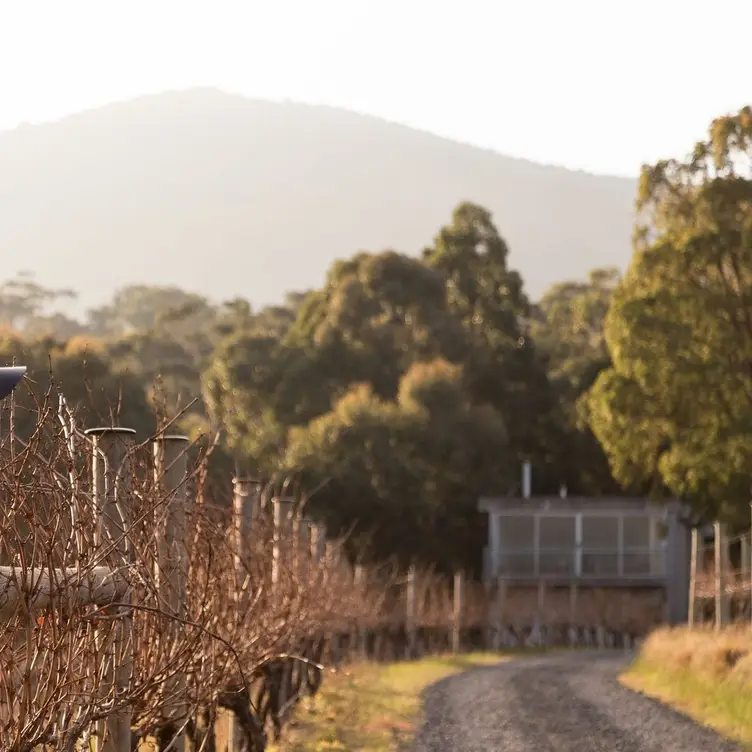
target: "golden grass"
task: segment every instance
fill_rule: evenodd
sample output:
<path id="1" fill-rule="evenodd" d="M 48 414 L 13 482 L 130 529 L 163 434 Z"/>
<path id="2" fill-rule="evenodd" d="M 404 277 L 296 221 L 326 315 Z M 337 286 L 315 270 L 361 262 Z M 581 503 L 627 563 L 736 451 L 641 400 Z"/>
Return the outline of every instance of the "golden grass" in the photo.
<path id="1" fill-rule="evenodd" d="M 495 665 L 510 657 L 497 653 L 474 653 L 459 656 L 437 657 L 416 661 L 391 664 L 360 663 L 351 665 L 332 675 L 327 675 L 317 696 L 303 700 L 283 733 L 283 739 L 269 752 L 320 752 L 337 750 L 343 752 L 390 752 L 406 749 L 420 724 L 421 691 L 429 685 L 445 677 L 474 667 Z"/>
<path id="2" fill-rule="evenodd" d="M 659 629 L 647 638 L 635 663 L 622 674 L 621 681 L 625 686 L 664 702 L 723 735 L 738 741 L 752 749 L 752 632 L 749 628 L 731 627 L 717 633 L 709 629 L 691 629 L 683 627 Z"/>

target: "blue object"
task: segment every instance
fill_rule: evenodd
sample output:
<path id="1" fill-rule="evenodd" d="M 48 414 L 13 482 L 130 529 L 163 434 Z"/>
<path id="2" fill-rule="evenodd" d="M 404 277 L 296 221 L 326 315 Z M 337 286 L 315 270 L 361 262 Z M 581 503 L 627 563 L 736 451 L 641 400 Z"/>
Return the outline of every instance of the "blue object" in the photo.
<path id="1" fill-rule="evenodd" d="M 0 367 L 0 399 L 7 397 L 13 390 L 25 375 L 27 370 L 26 366 L 20 366 L 16 367 Z"/>

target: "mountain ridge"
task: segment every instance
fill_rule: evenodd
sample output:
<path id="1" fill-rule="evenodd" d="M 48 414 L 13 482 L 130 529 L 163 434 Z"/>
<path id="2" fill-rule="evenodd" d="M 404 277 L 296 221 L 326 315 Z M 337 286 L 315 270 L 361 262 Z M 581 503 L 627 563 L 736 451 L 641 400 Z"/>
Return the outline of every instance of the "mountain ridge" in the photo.
<path id="1" fill-rule="evenodd" d="M 415 256 L 430 243 L 455 206 L 466 199 L 488 207 L 510 247 L 510 264 L 521 271 L 530 295 L 537 298 L 552 282 L 583 276 L 592 267 L 628 263 L 636 181 L 511 157 L 379 118 L 329 106 L 251 99 L 205 87 L 146 95 L 40 123 L 0 132 L 0 248 L 6 258 L 5 275 L 31 269 L 42 283 L 79 289 L 83 306 L 99 305 L 118 287 L 132 283 L 174 284 L 219 300 L 241 295 L 257 306 L 281 300 L 286 290 L 319 286 L 331 261 L 363 249 L 378 251 L 389 247 Z"/>
<path id="2" fill-rule="evenodd" d="M 452 143 L 458 146 L 469 147 L 475 150 L 534 167 L 550 168 L 597 178 L 606 178 L 620 180 L 635 180 L 635 175 L 617 175 L 563 165 L 558 163 L 537 161 L 533 159 L 507 154 L 496 149 L 438 133 L 383 116 L 324 103 L 315 103 L 286 99 L 268 99 L 238 94 L 218 87 L 206 86 L 195 86 L 141 94 L 129 98 L 119 99 L 55 117 L 34 121 L 23 121 L 9 128 L 0 128 L 0 137 L 31 128 L 59 125 L 71 120 L 83 119 L 104 110 L 113 110 L 122 105 L 136 105 L 141 102 L 183 95 L 205 95 L 236 98 L 252 103 L 285 106 L 289 105 L 298 108 L 328 111 L 367 120 L 377 121 L 383 124 L 407 129 L 423 136 Z"/>

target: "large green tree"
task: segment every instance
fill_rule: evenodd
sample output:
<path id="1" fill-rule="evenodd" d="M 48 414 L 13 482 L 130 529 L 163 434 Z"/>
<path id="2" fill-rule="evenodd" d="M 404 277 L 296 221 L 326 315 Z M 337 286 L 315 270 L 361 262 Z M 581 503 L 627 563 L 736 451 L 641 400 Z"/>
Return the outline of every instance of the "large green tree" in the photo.
<path id="1" fill-rule="evenodd" d="M 312 503 L 337 533 L 356 525 L 356 544 L 384 557 L 390 551 L 402 557 L 479 567 L 485 527 L 475 508 L 479 494 L 513 492 L 519 485 L 519 461 L 524 458 L 535 462 L 536 491 L 555 491 L 567 477 L 564 428 L 560 408 L 530 334 L 531 309 L 518 274 L 508 267 L 508 251 L 487 210 L 463 203 L 419 260 L 393 251 L 359 254 L 333 265 L 322 288 L 306 295 L 292 324 L 282 337 L 245 325 L 220 343 L 203 383 L 214 423 L 223 427 L 230 446 L 239 459 L 250 456 L 259 470 L 270 472 L 282 461 L 287 472 L 303 472 L 308 488 L 323 485 Z"/>
<path id="2" fill-rule="evenodd" d="M 395 398 L 401 376 L 413 363 L 442 355 L 457 361 L 465 349 L 462 328 L 446 307 L 443 276 L 411 258 L 389 251 L 377 254 L 358 253 L 353 259 L 334 264 L 323 288 L 295 301 L 300 307 L 295 321 L 282 335 L 259 325 L 253 318 L 220 342 L 204 379 L 204 392 L 214 422 L 223 426 L 230 446 L 239 455 L 251 455 L 261 468 L 270 468 L 281 456 L 289 428 L 303 425 L 332 409 L 333 404 L 355 384 L 366 382 L 379 397 Z"/>
<path id="3" fill-rule="evenodd" d="M 499 415 L 491 407 L 473 407 L 465 388 L 461 367 L 441 360 L 412 365 L 401 379 L 396 397 L 391 401 L 376 396 L 368 385 L 355 386 L 335 404 L 332 411 L 293 431 L 284 462 L 289 471 L 302 473 L 308 487 L 319 489 L 312 495 L 311 506 L 335 532 L 347 532 L 354 526 L 351 546 L 377 559 L 396 554 L 403 565 L 413 561 L 434 564 L 447 571 L 459 566 L 478 569 L 486 528 L 476 507 L 479 494 L 501 491 L 505 480 L 498 460 L 508 448 L 507 432 Z"/>
<path id="4" fill-rule="evenodd" d="M 618 269 L 594 269 L 586 280 L 561 282 L 551 287 L 534 307 L 531 330 L 535 342 L 544 359 L 550 380 L 558 398 L 564 422 L 565 439 L 562 443 L 565 461 L 562 476 L 571 492 L 585 495 L 619 493 L 619 488 L 610 471 L 605 453 L 588 425 L 585 395 L 601 372 L 612 365 L 605 340 L 605 320 L 615 288 L 622 277 Z"/>
<path id="5" fill-rule="evenodd" d="M 474 404 L 491 404 L 504 418 L 510 437 L 510 457 L 516 464 L 523 459 L 532 460 L 535 467 L 535 487 L 538 492 L 555 491 L 564 479 L 562 463 L 563 431 L 556 398 L 548 379 L 543 361 L 530 334 L 531 305 L 525 293 L 520 275 L 508 266 L 508 248 L 486 209 L 470 203 L 463 203 L 454 211 L 451 222 L 440 230 L 432 246 L 423 252 L 424 263 L 444 275 L 446 300 L 450 310 L 461 323 L 463 340 L 467 348 L 463 363 L 470 394 Z"/>
<path id="6" fill-rule="evenodd" d="M 639 194 L 640 221 L 636 232 L 636 252 L 626 277 L 617 290 L 606 322 L 606 337 L 614 368 L 602 372 L 589 394 L 588 407 L 591 427 L 607 452 L 615 476 L 626 486 L 663 488 L 693 501 L 699 514 L 710 516 L 721 514 L 731 520 L 748 519 L 752 460 L 752 177 L 749 166 L 752 155 L 752 110 L 745 108 L 736 114 L 714 120 L 707 139 L 698 143 L 686 161 L 668 160 L 643 169 Z"/>
<path id="7" fill-rule="evenodd" d="M 455 360 L 461 359 L 466 349 L 461 327 L 446 302 L 444 274 L 426 267 L 419 260 L 391 251 L 373 254 L 359 253 L 350 260 L 336 263 L 332 268 L 323 289 L 308 297 L 289 339 L 305 346 L 329 351 L 332 356 L 343 360 L 340 371 L 340 388 L 359 381 L 367 381 L 378 395 L 389 397 L 395 396 L 401 375 L 415 362 L 440 356 Z"/>
<path id="8" fill-rule="evenodd" d="M 611 363 L 605 337 L 605 321 L 615 289 L 621 280 L 621 272 L 616 268 L 593 269 L 585 281 L 566 281 L 553 285 L 536 304 L 531 331 L 536 345 L 545 358 L 551 380 L 564 391 L 577 397 L 590 387 L 600 371 Z"/>

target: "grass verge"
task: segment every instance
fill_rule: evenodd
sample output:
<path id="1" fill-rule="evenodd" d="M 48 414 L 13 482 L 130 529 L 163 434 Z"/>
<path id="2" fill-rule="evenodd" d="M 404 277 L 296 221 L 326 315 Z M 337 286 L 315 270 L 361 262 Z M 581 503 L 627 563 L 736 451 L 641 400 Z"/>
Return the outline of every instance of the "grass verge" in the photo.
<path id="1" fill-rule="evenodd" d="M 272 746 L 270 752 L 322 752 L 326 751 L 367 752 L 392 752 L 406 748 L 420 724 L 421 691 L 433 682 L 474 667 L 498 664 L 510 656 L 497 653 L 476 653 L 458 656 L 436 657 L 417 661 L 388 664 L 359 663 L 349 666 L 332 675 L 327 675 L 316 697 L 303 699 L 279 744 Z"/>
<path id="2" fill-rule="evenodd" d="M 702 629 L 675 628 L 658 630 L 646 640 L 638 658 L 620 677 L 621 683 L 629 688 L 661 701 L 725 736 L 740 742 L 748 749 L 752 749 L 752 633 L 745 629 L 731 628 L 718 633 Z"/>

